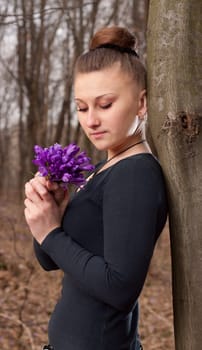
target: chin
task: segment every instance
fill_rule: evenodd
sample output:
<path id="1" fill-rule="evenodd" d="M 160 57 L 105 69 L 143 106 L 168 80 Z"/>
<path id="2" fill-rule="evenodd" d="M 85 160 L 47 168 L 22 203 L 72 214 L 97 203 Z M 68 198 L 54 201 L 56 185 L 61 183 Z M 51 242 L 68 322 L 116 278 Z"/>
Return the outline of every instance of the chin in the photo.
<path id="1" fill-rule="evenodd" d="M 93 139 L 89 138 L 90 141 L 93 145 L 98 151 L 107 151 L 109 147 L 110 146 L 105 144 L 107 143 L 97 141 L 96 143 L 96 140 L 91 140 Z"/>
<path id="2" fill-rule="evenodd" d="M 98 151 L 105 151 L 105 153 L 108 149 L 108 147 L 95 144 L 96 143 L 93 143 L 95 147 Z"/>

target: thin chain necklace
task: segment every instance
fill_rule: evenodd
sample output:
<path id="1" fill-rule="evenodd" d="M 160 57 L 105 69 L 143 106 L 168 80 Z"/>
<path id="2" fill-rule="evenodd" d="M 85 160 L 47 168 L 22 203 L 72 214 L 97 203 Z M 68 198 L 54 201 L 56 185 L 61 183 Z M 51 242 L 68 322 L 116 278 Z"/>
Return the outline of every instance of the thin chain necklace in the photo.
<path id="1" fill-rule="evenodd" d="M 108 159 L 101 164 L 101 166 L 96 169 L 92 175 L 94 176 L 108 163 L 115 158 L 121 154 L 125 152 L 131 148 L 135 147 L 137 145 L 142 143 L 146 141 L 145 139 L 142 140 L 137 142 L 131 145 L 119 152 Z"/>

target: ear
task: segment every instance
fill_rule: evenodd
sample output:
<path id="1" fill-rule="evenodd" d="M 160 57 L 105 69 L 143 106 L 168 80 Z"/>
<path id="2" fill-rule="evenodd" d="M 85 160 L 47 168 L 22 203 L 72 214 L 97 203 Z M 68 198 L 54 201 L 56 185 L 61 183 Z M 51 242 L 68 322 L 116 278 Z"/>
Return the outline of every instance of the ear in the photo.
<path id="1" fill-rule="evenodd" d="M 145 90 L 141 90 L 141 92 L 139 94 L 138 108 L 138 112 L 137 115 L 138 115 L 140 119 L 144 119 L 145 116 L 147 112 L 147 105 L 146 90 L 144 89 Z"/>

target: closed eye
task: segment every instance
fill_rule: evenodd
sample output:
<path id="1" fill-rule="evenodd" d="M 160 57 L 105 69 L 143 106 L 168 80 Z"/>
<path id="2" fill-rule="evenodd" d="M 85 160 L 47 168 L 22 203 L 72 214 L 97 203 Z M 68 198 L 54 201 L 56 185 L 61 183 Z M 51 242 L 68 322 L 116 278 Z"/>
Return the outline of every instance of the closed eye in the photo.
<path id="1" fill-rule="evenodd" d="M 112 105 L 112 103 L 110 103 L 105 105 L 99 106 L 103 109 L 107 109 L 111 107 Z"/>
<path id="2" fill-rule="evenodd" d="M 77 107 L 77 111 L 80 112 L 85 112 L 89 109 L 87 108 L 85 108 Z"/>

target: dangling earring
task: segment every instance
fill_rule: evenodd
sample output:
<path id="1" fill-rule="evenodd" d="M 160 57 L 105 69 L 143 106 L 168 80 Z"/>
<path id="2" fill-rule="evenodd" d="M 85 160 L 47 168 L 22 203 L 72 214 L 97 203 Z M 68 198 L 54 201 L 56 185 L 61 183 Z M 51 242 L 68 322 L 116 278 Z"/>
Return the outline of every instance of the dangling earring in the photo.
<path id="1" fill-rule="evenodd" d="M 139 125 L 140 127 L 141 121 L 139 115 L 136 115 L 135 118 L 133 127 L 134 133 L 134 134 L 137 133 L 138 129 L 139 131 Z"/>

